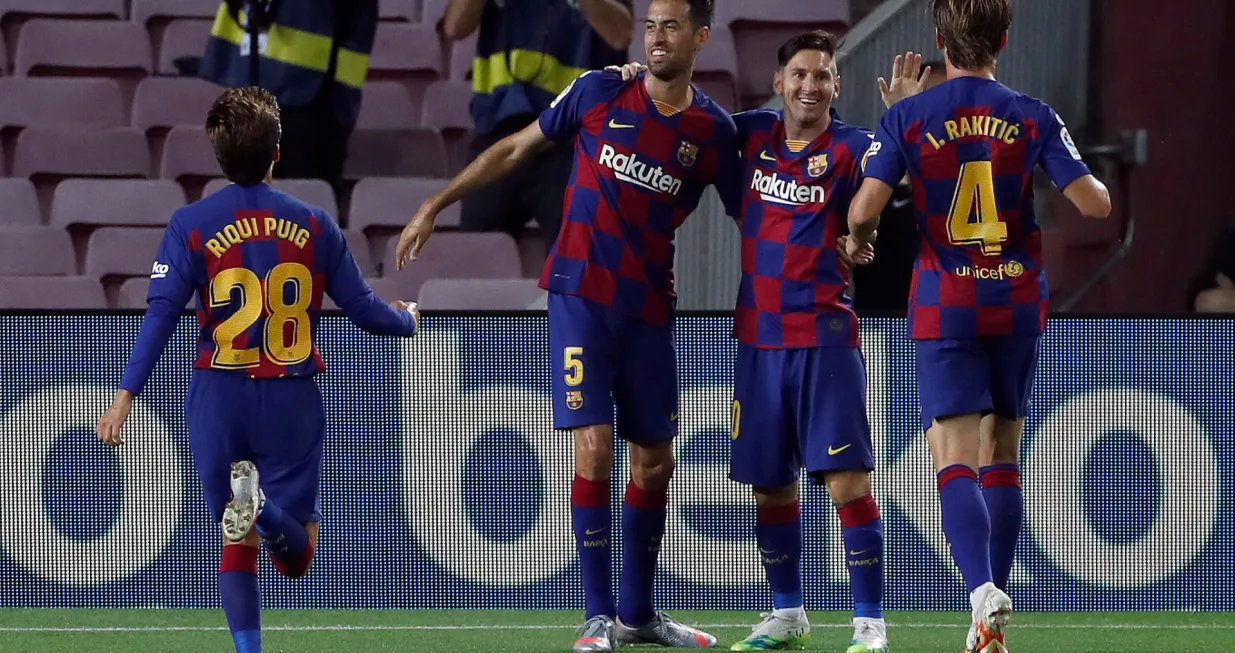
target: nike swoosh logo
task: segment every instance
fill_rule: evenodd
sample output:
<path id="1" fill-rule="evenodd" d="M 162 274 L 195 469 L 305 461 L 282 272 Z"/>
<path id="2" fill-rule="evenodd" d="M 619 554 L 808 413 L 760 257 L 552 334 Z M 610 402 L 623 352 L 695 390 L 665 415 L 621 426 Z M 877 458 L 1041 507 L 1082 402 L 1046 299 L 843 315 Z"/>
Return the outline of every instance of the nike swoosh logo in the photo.
<path id="1" fill-rule="evenodd" d="M 760 151 L 760 159 L 768 161 L 776 162 L 776 158 L 770 155 L 765 151 Z"/>
<path id="2" fill-rule="evenodd" d="M 617 122 L 613 119 L 611 119 L 608 124 L 608 127 L 612 129 L 633 129 L 635 125 L 622 124 Z"/>
<path id="3" fill-rule="evenodd" d="M 835 455 L 847 449 L 852 446 L 852 442 L 843 446 L 836 448 L 829 446 L 828 451 L 828 455 Z"/>
<path id="4" fill-rule="evenodd" d="M 603 528 L 594 530 L 590 529 L 586 529 L 585 532 L 586 535 L 593 535 L 598 534 L 603 532 L 608 529 Z"/>
<path id="5" fill-rule="evenodd" d="M 874 550 L 869 548 L 864 550 L 855 552 L 856 551 L 849 551 L 849 554 L 854 556 L 861 555 L 868 552 Z"/>

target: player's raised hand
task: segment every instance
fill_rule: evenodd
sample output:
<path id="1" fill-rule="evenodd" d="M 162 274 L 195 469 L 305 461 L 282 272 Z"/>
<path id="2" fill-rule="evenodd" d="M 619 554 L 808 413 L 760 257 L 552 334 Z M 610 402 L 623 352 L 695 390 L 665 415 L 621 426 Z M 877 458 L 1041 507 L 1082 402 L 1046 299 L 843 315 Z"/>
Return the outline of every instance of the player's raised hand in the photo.
<path id="1" fill-rule="evenodd" d="M 398 270 L 402 270 L 409 259 L 414 261 L 432 234 L 437 213 L 430 200 L 426 200 L 420 207 L 418 211 L 402 232 L 396 247 L 396 266 Z"/>
<path id="2" fill-rule="evenodd" d="M 932 69 L 929 65 L 925 69 L 921 68 L 922 54 L 909 51 L 903 55 L 897 55 L 894 59 L 890 82 L 881 77 L 877 79 L 881 95 L 886 107 L 890 107 L 897 102 L 908 97 L 921 93 L 924 89 Z"/>
<path id="3" fill-rule="evenodd" d="M 104 443 L 114 447 L 124 443 L 121 433 L 121 429 L 131 411 L 133 395 L 125 390 L 118 390 L 110 407 L 101 418 L 96 428 L 97 437 Z"/>
<path id="4" fill-rule="evenodd" d="M 608 66 L 603 70 L 611 72 L 621 72 L 623 81 L 630 81 L 641 72 L 647 69 L 644 65 L 637 62 L 630 62 L 621 66 Z"/>

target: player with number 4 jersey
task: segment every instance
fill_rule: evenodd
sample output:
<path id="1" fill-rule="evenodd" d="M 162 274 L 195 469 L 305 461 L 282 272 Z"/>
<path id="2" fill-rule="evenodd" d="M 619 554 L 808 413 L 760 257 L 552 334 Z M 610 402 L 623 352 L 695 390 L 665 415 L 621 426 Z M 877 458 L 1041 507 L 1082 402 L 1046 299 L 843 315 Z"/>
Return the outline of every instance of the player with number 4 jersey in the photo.
<path id="1" fill-rule="evenodd" d="M 206 128 L 229 186 L 174 213 L 168 225 L 153 268 L 145 318 L 113 404 L 100 421 L 97 434 L 107 445 L 121 445 L 120 429 L 176 327 L 185 304 L 196 294 L 199 331 L 197 354 L 185 404 L 190 447 L 212 519 L 221 525 L 224 543 L 219 570 L 220 595 L 237 653 L 261 652 L 260 602 L 256 558 L 263 541 L 277 571 L 294 578 L 307 573 L 316 547 L 325 422 L 321 393 L 313 377 L 326 369 L 315 343 L 323 296 L 328 295 L 355 324 L 374 334 L 411 337 L 418 327 L 415 304 L 381 302 L 365 282 L 335 221 L 324 211 L 271 188 L 271 171 L 278 158 L 279 110 L 275 97 L 261 88 L 231 89 L 218 98 L 208 114 Z"/>
<path id="2" fill-rule="evenodd" d="M 996 58 L 1005 45 L 1011 20 L 1011 0 L 932 0 L 937 42 L 944 55 L 948 81 L 892 106 L 884 116 L 863 165 L 864 181 L 849 211 L 850 252 L 872 243 L 881 211 L 906 171 L 912 180 L 921 245 L 913 277 L 908 330 L 915 342 L 922 421 L 935 459 L 943 529 L 969 591 L 973 613 L 965 650 L 971 653 L 1006 653 L 1005 629 L 1012 609 L 1007 584 L 1024 513 L 1017 454 L 1049 305 L 1047 280 L 1042 265 L 1042 234 L 1034 213 L 1032 174 L 1039 165 L 1085 217 L 1105 218 L 1111 209 L 1107 189 L 1091 175 L 1062 120 L 1048 104 L 1009 89 L 994 79 Z"/>

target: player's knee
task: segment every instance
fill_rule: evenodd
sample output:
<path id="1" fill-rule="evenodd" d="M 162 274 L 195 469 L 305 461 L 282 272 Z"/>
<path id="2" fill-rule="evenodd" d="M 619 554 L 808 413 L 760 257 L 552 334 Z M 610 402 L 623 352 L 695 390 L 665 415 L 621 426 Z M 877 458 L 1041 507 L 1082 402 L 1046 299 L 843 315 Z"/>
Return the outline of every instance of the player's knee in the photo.
<path id="1" fill-rule="evenodd" d="M 631 475 L 636 484 L 643 488 L 658 491 L 667 489 L 675 468 L 675 464 L 671 445 L 648 447 L 631 446 Z"/>
<path id="2" fill-rule="evenodd" d="M 982 465 L 1003 464 L 1012 464 L 1018 462 L 1021 436 L 1023 429 L 1024 419 L 1011 420 L 993 415 L 989 417 L 991 424 L 989 430 L 984 429 L 982 447 Z"/>
<path id="3" fill-rule="evenodd" d="M 753 493 L 756 500 L 756 504 L 758 508 L 772 508 L 791 504 L 798 499 L 798 487 L 796 483 L 788 486 L 776 487 L 753 487 Z"/>
<path id="4" fill-rule="evenodd" d="M 871 487 L 869 475 L 865 470 L 845 470 L 826 473 L 824 477 L 825 485 L 834 504 L 839 506 L 871 494 Z"/>
<path id="5" fill-rule="evenodd" d="M 311 542 L 305 552 L 300 556 L 294 559 L 285 559 L 281 560 L 273 556 L 269 556 L 272 564 L 278 573 L 283 576 L 292 579 L 296 579 L 301 578 L 307 575 L 311 567 L 315 551 L 315 547 Z"/>
<path id="6" fill-rule="evenodd" d="M 613 465 L 613 438 L 611 427 L 607 425 L 599 425 L 575 429 L 574 434 L 576 473 L 580 476 L 590 481 L 603 481 L 609 478 Z"/>

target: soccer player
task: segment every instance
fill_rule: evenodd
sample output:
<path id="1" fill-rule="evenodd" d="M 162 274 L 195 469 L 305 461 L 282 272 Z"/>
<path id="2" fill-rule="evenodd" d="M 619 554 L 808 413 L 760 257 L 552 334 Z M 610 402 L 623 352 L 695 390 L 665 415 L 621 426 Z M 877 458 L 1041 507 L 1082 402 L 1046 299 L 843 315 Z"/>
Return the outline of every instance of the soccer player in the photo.
<path id="1" fill-rule="evenodd" d="M 219 591 L 237 653 L 260 653 L 261 635 L 257 556 L 263 541 L 277 571 L 293 579 L 307 573 L 316 548 L 320 510 L 318 503 L 325 425 L 321 394 L 313 377 L 326 368 L 314 343 L 324 292 L 360 327 L 374 334 L 411 337 L 419 319 L 414 303 L 382 303 L 365 282 L 335 221 L 324 211 L 270 188 L 273 165 L 279 158 L 280 119 L 277 101 L 268 91 L 254 87 L 228 90 L 217 99 L 207 115 L 206 130 L 229 186 L 172 214 L 153 268 L 146 315 L 113 403 L 97 425 L 98 438 L 113 447 L 123 444 L 121 429 L 177 324 L 182 309 L 195 293 L 198 297 L 199 345 L 185 405 L 190 447 L 212 519 L 220 524 L 224 538 L 219 574 Z"/>
<path id="2" fill-rule="evenodd" d="M 1039 164 L 1084 216 L 1103 218 L 1110 213 L 1108 189 L 1091 175 L 1060 117 L 1045 103 L 1010 90 L 994 79 L 996 58 L 1005 45 L 1011 20 L 1011 0 L 933 0 L 933 18 L 947 70 L 948 81 L 896 104 L 884 116 L 865 161 L 862 186 L 849 211 L 850 253 L 870 244 L 892 188 L 907 171 L 911 177 L 922 246 L 915 266 L 908 332 L 915 339 L 922 421 L 936 465 L 944 533 L 969 591 L 973 613 L 965 650 L 976 653 L 1006 652 L 1005 629 L 1013 606 L 1006 590 L 1023 513 L 1018 464 L 1019 443 L 1048 309 L 1048 284 L 1042 267 L 1041 232 L 1034 215 L 1031 174 Z"/>
<path id="3" fill-rule="evenodd" d="M 675 304 L 672 270 L 674 232 L 695 209 L 706 186 L 738 167 L 733 122 L 725 111 L 690 84 L 695 58 L 708 39 L 713 12 L 711 0 L 652 0 L 643 35 L 650 70 L 632 82 L 624 82 L 620 73 L 596 71 L 583 74 L 529 127 L 489 148 L 437 195 L 425 201 L 402 235 L 396 250 L 398 264 L 418 253 L 432 233 L 435 216 L 445 207 L 506 174 L 552 144 L 574 138 L 576 155 L 560 235 L 545 264 L 540 286 L 547 290 L 555 428 L 574 431 L 575 473 L 571 492 L 573 528 L 581 566 L 587 618 L 574 651 L 611 651 L 616 644 L 651 643 L 680 647 L 712 647 L 714 636 L 683 625 L 654 610 L 651 592 L 666 518 L 667 490 L 674 466 L 672 441 L 677 431 L 678 385 L 671 323 Z M 626 487 L 622 518 L 623 557 L 620 594 L 615 604 L 611 578 L 610 475 L 614 460 L 614 409 L 619 437 L 628 442 L 632 477 Z"/>

